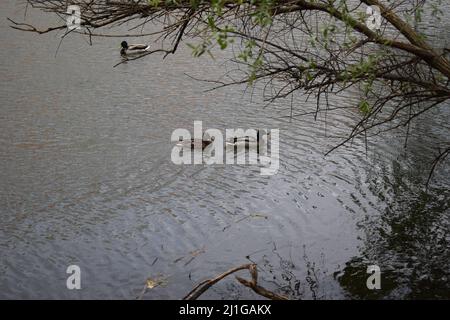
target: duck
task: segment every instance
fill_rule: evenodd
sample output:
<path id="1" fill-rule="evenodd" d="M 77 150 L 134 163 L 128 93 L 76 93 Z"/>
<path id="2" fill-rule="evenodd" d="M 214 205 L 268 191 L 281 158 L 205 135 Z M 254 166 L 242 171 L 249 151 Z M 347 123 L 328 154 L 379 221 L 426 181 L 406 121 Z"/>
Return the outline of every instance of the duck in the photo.
<path id="1" fill-rule="evenodd" d="M 247 151 L 250 147 L 250 137 L 246 136 L 241 138 L 235 137 L 234 137 L 232 142 L 226 142 L 226 144 L 231 145 L 237 146 L 240 141 L 243 141 L 245 144 L 245 148 Z M 258 155 L 260 151 L 260 146 L 262 145 L 261 140 L 261 136 L 259 128 L 256 133 L 256 141 L 253 143 L 256 143 L 257 151 Z M 266 135 L 267 139 L 270 137 L 270 133 L 269 131 Z"/>
<path id="2" fill-rule="evenodd" d="M 180 136 L 177 146 L 186 147 L 195 148 L 195 146 L 200 144 L 201 142 L 202 150 L 203 150 L 207 147 L 214 141 L 214 137 L 211 137 L 210 140 L 201 139 L 196 139 L 192 138 L 187 140 L 183 140 Z"/>
<path id="3" fill-rule="evenodd" d="M 140 54 L 146 52 L 150 47 L 149 45 L 143 44 L 137 44 L 129 45 L 126 41 L 122 41 L 121 46 L 121 52 L 120 50 L 121 55 Z"/>

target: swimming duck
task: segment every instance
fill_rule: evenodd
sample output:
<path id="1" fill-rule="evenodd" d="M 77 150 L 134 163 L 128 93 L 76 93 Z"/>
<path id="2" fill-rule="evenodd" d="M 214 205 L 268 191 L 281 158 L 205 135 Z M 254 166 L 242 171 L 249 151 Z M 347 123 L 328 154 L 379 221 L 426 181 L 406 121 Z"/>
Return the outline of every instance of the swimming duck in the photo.
<path id="1" fill-rule="evenodd" d="M 146 52 L 150 47 L 149 45 L 141 44 L 127 45 L 129 44 L 125 41 L 122 41 L 121 46 L 121 52 L 120 50 L 121 55 L 140 54 Z"/>
<path id="2" fill-rule="evenodd" d="M 248 150 L 250 146 L 250 138 L 247 136 L 239 138 L 238 137 L 234 137 L 232 142 L 227 142 L 225 143 L 229 145 L 233 145 L 237 146 L 239 142 L 243 141 L 245 144 L 245 149 Z M 258 129 L 256 133 L 256 141 L 254 143 L 256 142 L 257 152 L 258 154 L 260 151 L 260 145 L 262 145 L 261 140 L 260 130 Z M 270 132 L 268 132 L 266 136 L 267 138 L 267 140 L 270 136 Z"/>

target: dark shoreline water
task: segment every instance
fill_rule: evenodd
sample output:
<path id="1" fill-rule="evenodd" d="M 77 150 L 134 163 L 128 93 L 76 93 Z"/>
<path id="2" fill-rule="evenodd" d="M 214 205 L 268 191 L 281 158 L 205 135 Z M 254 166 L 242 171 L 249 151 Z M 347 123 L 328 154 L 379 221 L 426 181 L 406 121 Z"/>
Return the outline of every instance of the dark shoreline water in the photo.
<path id="1" fill-rule="evenodd" d="M 189 48 L 181 48 L 179 53 L 164 60 L 156 57 L 111 68 L 120 60 L 117 39 L 98 39 L 91 48 L 81 36 L 75 36 L 64 42 L 56 58 L 58 35 L 38 36 L 9 29 L 6 17 L 23 17 L 23 7 L 6 0 L 1 5 L 0 43 L 8 44 L 1 49 L 0 172 L 0 298 L 133 299 L 141 292 L 147 278 L 164 278 L 164 284 L 146 292 L 144 299 L 182 298 L 197 282 L 249 261 L 259 264 L 261 284 L 272 290 L 281 288 L 292 298 L 313 299 L 374 298 L 449 298 L 449 237 L 450 175 L 448 161 L 439 166 L 429 191 L 425 193 L 424 186 L 437 145 L 448 140 L 450 111 L 447 105 L 427 115 L 413 128 L 407 150 L 402 149 L 404 132 L 390 133 L 370 140 L 367 155 L 363 141 L 357 140 L 324 158 L 325 153 L 351 125 L 356 113 L 322 115 L 315 122 L 310 116 L 289 121 L 290 106 L 281 102 L 262 110 L 260 101 L 237 88 L 205 93 L 205 83 L 193 81 L 185 73 L 205 78 L 222 74 L 224 70 L 216 60 L 191 58 Z M 246 166 L 175 166 L 170 159 L 172 131 L 178 127 L 192 130 L 193 120 L 202 120 L 205 128 L 280 128 L 280 172 L 272 177 L 260 176 L 258 168 Z M 204 297 L 221 299 L 260 298 L 230 279 L 207 291 Z M 382 290 L 375 293 L 366 291 L 366 269 L 368 264 L 379 264 L 383 275 Z M 66 287 L 66 267 L 72 264 L 80 265 L 82 272 L 82 291 L 69 291 Z M 359 96 L 351 95 L 334 97 L 330 104 L 354 106 Z M 315 102 L 299 101 L 299 108 L 315 108 Z M 32 18 L 42 22 L 45 16 L 33 13 Z"/>

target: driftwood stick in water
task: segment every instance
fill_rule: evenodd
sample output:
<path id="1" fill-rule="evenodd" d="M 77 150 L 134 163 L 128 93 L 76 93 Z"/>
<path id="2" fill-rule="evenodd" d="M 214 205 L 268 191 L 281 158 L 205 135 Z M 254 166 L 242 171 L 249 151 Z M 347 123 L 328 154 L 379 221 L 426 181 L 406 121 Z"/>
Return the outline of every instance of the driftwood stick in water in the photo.
<path id="1" fill-rule="evenodd" d="M 183 300 L 195 300 L 207 290 L 212 286 L 229 275 L 238 271 L 248 269 L 252 278 L 251 281 L 246 280 L 242 278 L 236 276 L 236 279 L 242 284 L 252 289 L 256 293 L 269 299 L 278 300 L 287 300 L 287 297 L 274 293 L 262 287 L 257 284 L 257 269 L 255 264 L 247 264 L 237 267 L 233 268 L 223 273 L 212 279 L 205 280 L 200 283 L 189 292 L 189 294 L 184 297 Z"/>
<path id="2" fill-rule="evenodd" d="M 277 294 L 266 289 L 262 287 L 257 284 L 257 279 L 258 275 L 257 272 L 257 268 L 255 264 L 251 264 L 249 270 L 252 278 L 251 281 L 236 276 L 236 278 L 239 282 L 245 286 L 250 288 L 256 293 L 269 299 L 274 300 L 287 300 L 288 298 L 282 295 Z"/>

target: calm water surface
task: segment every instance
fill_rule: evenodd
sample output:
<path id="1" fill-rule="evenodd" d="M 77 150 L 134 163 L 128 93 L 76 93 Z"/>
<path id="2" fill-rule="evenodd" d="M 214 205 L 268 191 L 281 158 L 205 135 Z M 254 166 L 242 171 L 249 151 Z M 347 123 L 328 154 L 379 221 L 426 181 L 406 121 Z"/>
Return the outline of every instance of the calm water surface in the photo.
<path id="1" fill-rule="evenodd" d="M 403 150 L 404 132 L 390 133 L 370 141 L 367 155 L 363 141 L 357 140 L 324 158 L 325 152 L 343 136 L 358 115 L 354 108 L 345 113 L 298 118 L 289 121 L 290 103 L 282 101 L 264 109 L 256 94 L 253 98 L 240 87 L 207 93 L 205 84 L 191 79 L 187 74 L 200 78 L 217 78 L 226 71 L 218 60 L 192 58 L 188 48 L 181 48 L 179 53 L 164 60 L 157 56 L 112 68 L 119 60 L 119 38 L 96 39 L 90 47 L 85 38 L 75 35 L 64 42 L 55 58 L 59 39 L 57 34 L 38 36 L 9 29 L 6 17 L 22 20 L 25 7 L 13 1 L 2 1 L 0 27 L 0 143 L 0 298 L 60 298 L 64 299 L 111 298 L 134 299 L 140 294 L 147 278 L 165 279 L 162 285 L 146 292 L 143 299 L 182 298 L 197 282 L 243 263 L 256 262 L 260 269 L 261 285 L 300 299 L 449 297 L 449 236 L 450 175 L 448 161 L 438 167 L 434 182 L 428 193 L 422 188 L 438 146 L 449 140 L 449 104 L 422 118 L 415 126 L 407 148 Z M 178 166 L 171 163 L 171 132 L 177 128 L 193 129 L 193 120 L 202 120 L 204 128 L 280 128 L 280 170 L 276 176 L 261 176 L 256 166 Z M 202 298 L 260 298 L 231 279 L 220 283 L 205 294 Z M 383 273 L 382 290 L 372 294 L 365 288 L 368 264 L 379 264 Z M 66 290 L 66 267 L 72 264 L 80 265 L 82 272 L 82 290 Z M 332 98 L 331 105 L 355 107 L 360 96 L 356 93 Z M 293 106 L 298 111 L 315 107 L 315 101 L 306 102 L 300 96 Z M 44 25 L 49 18 L 34 14 L 30 17 Z M 437 41 L 448 43 L 448 32 Z M 441 23 L 449 30 L 448 18 Z"/>

